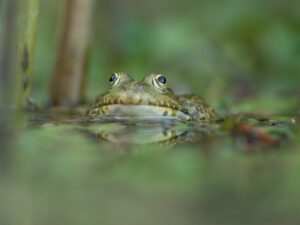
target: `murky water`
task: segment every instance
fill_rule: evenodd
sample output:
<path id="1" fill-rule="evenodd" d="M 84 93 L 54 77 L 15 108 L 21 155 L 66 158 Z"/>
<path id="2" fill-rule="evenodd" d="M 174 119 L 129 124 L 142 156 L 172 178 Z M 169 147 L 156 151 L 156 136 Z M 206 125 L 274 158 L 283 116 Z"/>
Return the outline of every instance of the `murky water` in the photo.
<path id="1" fill-rule="evenodd" d="M 1 208 L 0 219 L 2 224 L 84 224 L 89 221 L 94 224 L 185 224 L 299 224 L 300 183 L 298 177 L 300 171 L 299 134 L 299 125 L 291 118 L 271 119 L 244 119 L 250 126 L 243 124 L 229 130 L 230 120 L 216 123 L 186 124 L 175 121 L 160 121 L 106 120 L 90 121 L 82 116 L 60 113 L 42 114 L 24 114 L 13 115 L 6 121 L 2 121 L 1 144 Z"/>

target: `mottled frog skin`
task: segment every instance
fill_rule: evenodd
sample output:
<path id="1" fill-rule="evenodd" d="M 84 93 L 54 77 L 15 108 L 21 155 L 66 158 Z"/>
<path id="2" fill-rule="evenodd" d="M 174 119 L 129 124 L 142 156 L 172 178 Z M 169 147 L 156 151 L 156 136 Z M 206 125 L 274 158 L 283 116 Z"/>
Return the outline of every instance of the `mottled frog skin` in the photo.
<path id="1" fill-rule="evenodd" d="M 147 75 L 142 81 L 135 81 L 129 74 L 122 72 L 111 74 L 109 81 L 112 87 L 108 91 L 98 96 L 93 104 L 86 113 L 92 117 L 111 116 L 116 118 L 133 117 L 151 119 L 177 119 L 184 120 L 207 121 L 212 121 L 218 119 L 216 112 L 205 101 L 199 97 L 194 95 L 175 95 L 172 89 L 168 88 L 166 84 L 166 79 L 163 75 L 154 73 Z"/>

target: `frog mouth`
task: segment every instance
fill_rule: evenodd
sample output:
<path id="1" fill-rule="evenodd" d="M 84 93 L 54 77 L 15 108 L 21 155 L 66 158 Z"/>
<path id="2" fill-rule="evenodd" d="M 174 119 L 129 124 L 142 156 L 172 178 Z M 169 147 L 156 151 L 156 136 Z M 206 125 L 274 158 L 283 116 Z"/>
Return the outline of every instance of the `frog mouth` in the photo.
<path id="1" fill-rule="evenodd" d="M 168 116 L 175 116 L 179 110 L 179 106 L 175 99 L 172 99 L 167 96 L 159 96 L 147 95 L 143 96 L 134 93 L 128 92 L 121 95 L 109 95 L 101 97 L 96 104 L 95 104 L 88 110 L 87 115 L 98 116 L 104 115 L 111 116 L 128 116 L 135 117 Z"/>
<path id="2" fill-rule="evenodd" d="M 129 97 L 127 98 L 105 99 L 96 105 L 95 108 L 100 107 L 107 107 L 115 105 L 122 105 L 126 106 L 133 105 L 139 106 L 137 105 L 150 106 L 151 106 L 167 108 L 178 110 L 178 105 L 174 103 L 161 100 L 154 100 L 156 99 L 151 100 L 147 99 L 133 97 Z"/>
<path id="3" fill-rule="evenodd" d="M 173 108 L 155 105 L 129 104 L 106 104 L 108 105 L 95 106 L 88 110 L 87 115 L 92 116 L 92 118 L 98 117 L 122 119 L 130 118 L 145 119 L 181 119 L 187 119 L 190 117 L 179 110 Z"/>
<path id="4" fill-rule="evenodd" d="M 108 115 L 112 115 L 116 114 L 121 115 L 130 115 L 137 116 L 135 115 L 141 116 L 142 114 L 149 115 L 153 114 L 158 115 L 174 115 L 176 110 L 177 112 L 179 107 L 174 100 L 172 101 L 168 99 L 156 99 L 154 98 L 150 99 L 150 97 L 145 98 L 129 95 L 131 96 L 120 96 L 116 97 L 108 96 L 110 97 L 105 97 L 100 101 L 89 109 L 87 113 L 89 115 L 97 115 L 101 114 Z"/>

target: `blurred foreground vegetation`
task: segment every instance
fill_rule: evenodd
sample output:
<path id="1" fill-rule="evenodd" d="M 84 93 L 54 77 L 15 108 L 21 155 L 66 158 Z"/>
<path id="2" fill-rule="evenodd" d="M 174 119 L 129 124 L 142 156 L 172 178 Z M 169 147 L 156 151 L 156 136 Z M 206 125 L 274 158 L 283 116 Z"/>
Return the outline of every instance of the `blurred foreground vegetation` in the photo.
<path id="1" fill-rule="evenodd" d="M 282 141 L 271 145 L 253 130 L 251 136 L 241 131 L 237 133 L 222 129 L 218 124 L 202 127 L 171 127 L 171 131 L 189 129 L 182 134 L 193 131 L 198 132 L 197 141 L 189 142 L 171 141 L 144 144 L 132 143 L 128 140 L 149 141 L 159 133 L 157 127 L 150 133 L 152 124 L 145 124 L 142 130 L 135 125 L 118 123 L 91 123 L 71 117 L 46 117 L 39 115 L 17 116 L 19 122 L 14 123 L 14 130 L 21 132 L 14 133 L 9 152 L 2 151 L 1 160 L 1 183 L 0 190 L 1 196 L 0 212 L 1 224 L 83 224 L 87 223 L 116 224 L 229 224 L 271 224 L 299 224 L 299 210 L 298 205 L 300 200 L 298 175 L 300 168 L 299 139 L 300 125 L 291 124 L 288 119 L 275 120 L 265 123 L 249 119 L 249 123 L 255 124 Z M 25 130 L 23 126 L 25 121 L 29 121 Z M 164 128 L 162 133 L 168 133 L 168 128 Z M 146 131 L 142 140 L 143 129 Z M 278 123 L 275 127 L 272 123 Z"/>

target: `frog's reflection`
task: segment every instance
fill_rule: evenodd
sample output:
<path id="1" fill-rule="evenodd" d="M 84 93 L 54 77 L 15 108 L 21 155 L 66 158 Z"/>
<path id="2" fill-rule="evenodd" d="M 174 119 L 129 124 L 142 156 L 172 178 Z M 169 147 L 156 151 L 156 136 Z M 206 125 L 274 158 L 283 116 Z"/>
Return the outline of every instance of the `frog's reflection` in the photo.
<path id="1" fill-rule="evenodd" d="M 179 143 L 189 143 L 201 141 L 204 137 L 213 136 L 214 134 L 214 130 L 212 125 L 216 124 L 219 122 L 200 121 L 196 123 L 191 121 L 185 121 L 174 119 L 148 118 L 138 119 L 130 117 L 117 117 L 119 118 L 108 116 L 95 119 L 91 119 L 87 117 L 72 117 L 68 115 L 56 115 L 42 114 L 42 119 L 34 117 L 36 119 L 29 120 L 26 126 L 31 127 L 38 127 L 42 126 L 46 128 L 45 124 L 62 125 L 65 129 L 69 124 L 71 129 L 75 129 L 81 133 L 87 134 L 91 137 L 102 143 L 106 143 L 115 144 L 122 147 L 122 145 L 137 145 L 158 143 L 160 145 L 172 146 Z"/>
<path id="2" fill-rule="evenodd" d="M 210 136 L 214 133 L 207 125 L 207 123 L 199 124 L 197 126 L 168 121 L 168 122 L 148 122 L 142 121 L 144 122 L 127 123 L 129 122 L 122 122 L 114 123 L 116 122 L 101 124 L 95 124 L 91 125 L 89 129 L 89 133 L 93 136 L 99 138 L 103 142 L 110 143 L 118 145 L 129 145 L 148 144 L 152 144 L 156 143 L 163 146 L 172 146 L 176 144 L 181 143 L 195 142 L 199 141 L 205 137 Z"/>

